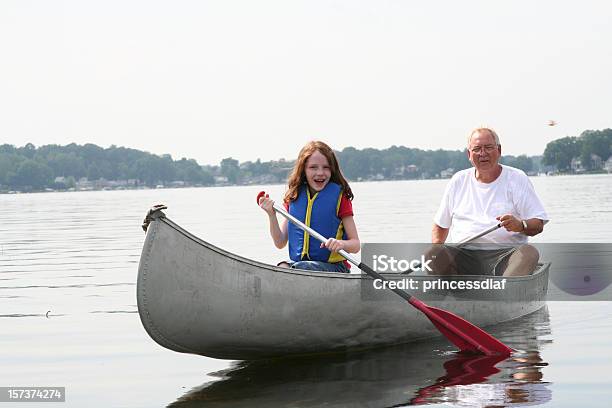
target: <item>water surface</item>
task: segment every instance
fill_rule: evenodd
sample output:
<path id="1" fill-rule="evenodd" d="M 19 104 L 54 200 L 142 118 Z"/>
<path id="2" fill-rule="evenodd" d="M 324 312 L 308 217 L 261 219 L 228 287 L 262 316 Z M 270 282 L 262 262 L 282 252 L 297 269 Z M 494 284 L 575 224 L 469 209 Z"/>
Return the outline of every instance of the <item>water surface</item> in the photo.
<path id="1" fill-rule="evenodd" d="M 260 363 L 240 363 L 181 354 L 161 348 L 148 337 L 140 323 L 136 308 L 135 281 L 144 235 L 139 226 L 146 211 L 154 203 L 162 202 L 168 205 L 167 215 L 179 224 L 209 242 L 240 255 L 270 263 L 285 258 L 285 252 L 275 249 L 268 238 L 266 215 L 254 204 L 257 192 L 264 188 L 274 197 L 282 197 L 283 186 L 120 191 L 0 195 L 0 362 L 0 386 L 66 386 L 66 406 L 121 407 L 178 406 L 393 406 L 417 403 L 472 406 L 480 405 L 545 404 L 556 406 L 606 406 L 612 395 L 608 371 L 612 355 L 608 342 L 612 332 L 612 302 L 549 302 L 548 308 L 515 322 L 498 325 L 487 330 L 520 351 L 513 359 L 499 362 L 460 359 L 443 339 L 371 351 L 305 359 L 292 359 Z M 427 242 L 432 218 L 447 180 L 353 183 L 355 218 L 363 242 Z M 612 242 L 612 176 L 539 177 L 532 180 L 552 219 L 536 242 Z"/>

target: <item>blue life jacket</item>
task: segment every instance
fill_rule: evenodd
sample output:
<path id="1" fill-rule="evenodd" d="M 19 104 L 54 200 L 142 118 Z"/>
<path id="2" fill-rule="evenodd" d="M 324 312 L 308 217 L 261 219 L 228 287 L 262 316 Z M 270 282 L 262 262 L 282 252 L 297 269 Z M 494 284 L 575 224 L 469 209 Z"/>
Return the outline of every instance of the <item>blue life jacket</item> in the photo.
<path id="1" fill-rule="evenodd" d="M 301 186 L 297 199 L 289 203 L 289 213 L 327 238 L 346 239 L 346 235 L 341 220 L 338 216 L 338 212 L 343 192 L 341 186 L 330 181 L 325 188 L 311 197 L 307 184 Z M 320 242 L 289 222 L 288 227 L 289 258 L 294 261 L 313 260 L 334 263 L 343 261 L 344 257 L 336 253 L 332 253 L 326 248 L 320 248 Z"/>

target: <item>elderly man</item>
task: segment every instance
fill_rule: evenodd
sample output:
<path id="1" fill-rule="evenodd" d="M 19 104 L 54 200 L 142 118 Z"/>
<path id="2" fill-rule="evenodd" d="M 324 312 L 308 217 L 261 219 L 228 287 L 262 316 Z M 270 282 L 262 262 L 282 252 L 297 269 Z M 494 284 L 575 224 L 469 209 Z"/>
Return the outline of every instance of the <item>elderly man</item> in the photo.
<path id="1" fill-rule="evenodd" d="M 528 237 L 541 233 L 548 217 L 541 202 L 524 171 L 497 163 L 502 153 L 498 135 L 491 128 L 476 128 L 468 136 L 468 157 L 474 168 L 459 171 L 454 175 L 447 186 L 439 208 L 435 215 L 431 241 L 435 244 L 442 244 L 447 241 L 454 242 L 473 236 L 497 223 L 503 227 L 477 240 L 477 244 L 464 246 L 460 249 L 449 246 L 438 246 L 435 265 L 437 272 L 468 274 L 491 274 L 509 276 L 527 275 L 535 270 L 539 256 L 538 251 L 532 246 L 527 244 Z"/>

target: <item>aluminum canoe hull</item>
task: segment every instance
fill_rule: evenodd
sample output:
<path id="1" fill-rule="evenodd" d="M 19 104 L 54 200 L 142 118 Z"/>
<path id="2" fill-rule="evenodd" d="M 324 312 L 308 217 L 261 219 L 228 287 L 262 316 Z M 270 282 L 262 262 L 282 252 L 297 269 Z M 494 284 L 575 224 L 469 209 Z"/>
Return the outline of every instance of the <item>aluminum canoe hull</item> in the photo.
<path id="1" fill-rule="evenodd" d="M 301 354 L 330 352 L 405 343 L 440 335 L 428 319 L 392 292 L 372 289 L 372 279 L 364 275 L 301 271 L 277 267 L 241 257 L 214 246 L 186 231 L 159 212 L 148 229 L 140 261 L 137 282 L 137 303 L 142 324 L 152 339 L 162 346 L 178 352 L 197 354 L 222 359 L 249 360 Z M 505 290 L 499 294 L 494 291 L 438 291 L 425 300 L 429 305 L 446 309 L 482 327 L 517 318 L 538 310 L 545 304 L 550 264 L 544 264 L 532 275 L 507 280 Z M 401 275 L 384 275 L 391 279 L 402 279 Z M 426 276 L 413 276 L 417 280 L 434 279 Z M 470 276 L 470 279 L 492 278 Z"/>

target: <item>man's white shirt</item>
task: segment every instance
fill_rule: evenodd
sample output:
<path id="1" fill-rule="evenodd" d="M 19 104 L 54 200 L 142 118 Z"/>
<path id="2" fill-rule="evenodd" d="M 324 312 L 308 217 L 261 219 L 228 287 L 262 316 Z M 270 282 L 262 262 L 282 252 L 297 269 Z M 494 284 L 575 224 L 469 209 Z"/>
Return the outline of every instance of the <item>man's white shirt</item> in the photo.
<path id="1" fill-rule="evenodd" d="M 547 222 L 548 216 L 529 179 L 523 171 L 509 166 L 502 165 L 501 175 L 494 181 L 490 183 L 482 183 L 476 180 L 475 173 L 475 167 L 459 171 L 451 179 L 446 188 L 439 208 L 434 217 L 434 223 L 443 228 L 450 228 L 447 242 L 458 242 L 464 239 L 477 234 L 498 223 L 496 217 L 506 214 L 511 214 L 520 220 L 537 218 Z M 527 242 L 527 235 L 520 233 L 508 232 L 503 227 L 475 241 L 479 243 L 512 244 L 522 244 Z"/>

